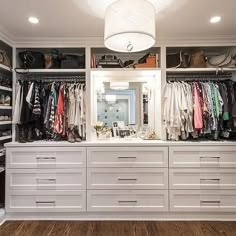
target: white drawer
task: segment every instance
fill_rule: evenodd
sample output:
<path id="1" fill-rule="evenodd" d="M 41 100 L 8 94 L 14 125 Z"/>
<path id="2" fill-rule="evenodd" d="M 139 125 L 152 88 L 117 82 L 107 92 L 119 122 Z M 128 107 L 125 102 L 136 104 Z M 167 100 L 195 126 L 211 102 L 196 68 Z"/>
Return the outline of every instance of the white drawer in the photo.
<path id="1" fill-rule="evenodd" d="M 236 190 L 170 190 L 170 211 L 179 212 L 232 212 L 236 212 Z"/>
<path id="2" fill-rule="evenodd" d="M 6 212 L 82 212 L 86 211 L 86 190 L 76 191 L 43 191 L 14 191 L 10 192 L 7 200 L 6 201 Z"/>
<path id="3" fill-rule="evenodd" d="M 88 155 L 87 157 L 88 167 L 168 167 L 168 147 L 99 147 L 89 148 L 87 150 Z"/>
<path id="4" fill-rule="evenodd" d="M 74 147 L 43 147 L 31 148 L 25 147 L 23 148 L 7 148 L 7 168 L 71 168 L 86 167 L 86 148 Z"/>
<path id="5" fill-rule="evenodd" d="M 112 211 L 116 212 L 120 212 L 124 211 L 131 212 L 137 211 L 144 212 L 159 212 L 168 211 L 168 190 L 87 190 L 87 210 L 91 212 L 97 212 L 95 211 L 106 212 Z"/>
<path id="6" fill-rule="evenodd" d="M 88 168 L 87 177 L 88 175 L 87 182 L 88 189 L 168 189 L 168 168 Z"/>
<path id="7" fill-rule="evenodd" d="M 172 167 L 228 167 L 235 168 L 236 166 L 236 146 L 202 146 L 198 145 L 200 146 L 186 146 L 170 147 L 169 150 L 169 166 Z"/>
<path id="8" fill-rule="evenodd" d="M 169 171 L 169 177 L 170 189 L 211 189 L 236 189 L 236 169 L 216 168 L 218 169 L 212 168 L 207 169 L 205 168 L 200 168 L 196 169 L 192 168 L 176 168 L 174 169 L 170 168 Z"/>
<path id="9" fill-rule="evenodd" d="M 86 168 L 81 168 L 77 169 L 7 169 L 7 177 L 6 181 L 7 185 L 10 190 L 41 190 L 75 190 L 86 189 Z"/>

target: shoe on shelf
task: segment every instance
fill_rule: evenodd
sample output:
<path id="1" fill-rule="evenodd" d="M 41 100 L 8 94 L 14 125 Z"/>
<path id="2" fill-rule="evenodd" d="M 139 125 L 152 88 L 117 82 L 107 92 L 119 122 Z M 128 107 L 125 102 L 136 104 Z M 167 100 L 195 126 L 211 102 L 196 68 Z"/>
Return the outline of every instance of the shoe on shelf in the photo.
<path id="1" fill-rule="evenodd" d="M 68 142 L 73 143 L 76 141 L 75 138 L 74 131 L 73 130 L 69 130 L 68 133 Z"/>
<path id="2" fill-rule="evenodd" d="M 2 93 L 0 97 L 0 105 L 4 105 L 5 101 L 5 97 Z"/>
<path id="3" fill-rule="evenodd" d="M 10 106 L 11 104 L 11 98 L 8 94 L 5 98 L 4 103 L 5 106 Z"/>
<path id="4" fill-rule="evenodd" d="M 4 121 L 5 120 L 5 116 L 0 116 L 0 121 Z"/>

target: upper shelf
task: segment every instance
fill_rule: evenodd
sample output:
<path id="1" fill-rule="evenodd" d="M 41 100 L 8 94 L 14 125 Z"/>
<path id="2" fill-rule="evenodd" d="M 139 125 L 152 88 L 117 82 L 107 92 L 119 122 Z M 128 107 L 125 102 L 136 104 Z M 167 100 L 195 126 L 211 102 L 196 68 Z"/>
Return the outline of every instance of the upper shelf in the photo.
<path id="1" fill-rule="evenodd" d="M 86 69 L 27 69 L 29 70 L 21 69 L 17 69 L 17 72 L 22 73 L 85 73 L 86 71 Z"/>
<path id="2" fill-rule="evenodd" d="M 2 64 L 0 64 L 0 69 L 2 69 L 6 71 L 11 72 L 11 68 L 8 67 Z"/>
<path id="3" fill-rule="evenodd" d="M 184 73 L 185 71 L 186 73 L 193 72 L 217 72 L 215 73 L 220 72 L 236 72 L 236 68 L 168 68 L 167 67 L 166 72 Z"/>

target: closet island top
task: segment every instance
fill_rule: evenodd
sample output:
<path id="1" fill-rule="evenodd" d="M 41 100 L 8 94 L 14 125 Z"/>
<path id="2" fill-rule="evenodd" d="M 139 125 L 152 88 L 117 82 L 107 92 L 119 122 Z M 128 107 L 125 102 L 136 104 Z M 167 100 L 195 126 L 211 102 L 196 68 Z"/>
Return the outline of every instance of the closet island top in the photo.
<path id="1" fill-rule="evenodd" d="M 206 146 L 217 146 L 221 145 L 226 146 L 232 146 L 236 145 L 236 141 L 172 141 L 150 140 L 144 140 L 137 138 L 135 139 L 112 139 L 104 140 L 86 141 L 80 142 L 70 143 L 66 141 L 38 141 L 27 143 L 12 142 L 8 143 L 5 144 L 5 147 L 38 147 L 42 146 L 49 147 L 100 147 L 115 146 L 119 147 L 132 146 L 187 146 L 199 146 L 197 145 Z"/>

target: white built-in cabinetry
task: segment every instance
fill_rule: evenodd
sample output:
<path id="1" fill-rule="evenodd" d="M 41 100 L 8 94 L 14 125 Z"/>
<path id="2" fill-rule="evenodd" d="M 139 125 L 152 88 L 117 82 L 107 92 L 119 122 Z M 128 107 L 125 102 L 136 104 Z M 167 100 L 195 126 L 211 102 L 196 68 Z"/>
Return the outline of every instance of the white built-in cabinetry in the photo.
<path id="1" fill-rule="evenodd" d="M 36 144 L 35 148 L 28 145 L 14 143 L 7 145 L 6 195 L 6 214 L 25 213 L 55 213 L 82 214 L 85 219 L 91 214 L 97 214 L 104 218 L 108 214 L 130 214 L 139 212 L 144 214 L 149 212 L 160 217 L 163 212 L 166 217 L 180 214 L 187 218 L 184 214 L 201 212 L 223 214 L 236 213 L 236 205 L 235 201 L 236 195 L 236 149 L 234 144 L 211 145 L 193 144 L 187 141 L 188 145 L 165 142 L 159 143 L 154 141 L 152 145 L 138 144 L 126 144 L 122 146 L 103 145 L 87 143 L 75 145 L 67 144 L 53 146 Z"/>

